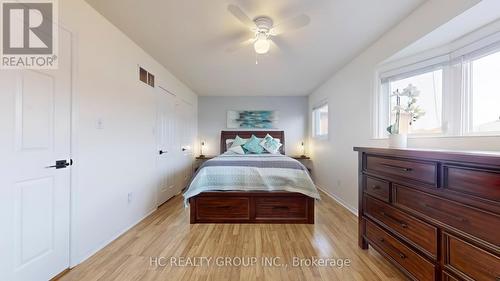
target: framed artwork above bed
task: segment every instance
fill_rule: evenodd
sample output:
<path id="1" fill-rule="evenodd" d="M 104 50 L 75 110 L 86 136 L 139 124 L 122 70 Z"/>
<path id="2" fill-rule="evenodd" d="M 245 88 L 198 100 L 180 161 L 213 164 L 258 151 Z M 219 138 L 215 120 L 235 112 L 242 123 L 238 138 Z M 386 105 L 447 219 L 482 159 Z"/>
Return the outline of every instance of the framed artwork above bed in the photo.
<path id="1" fill-rule="evenodd" d="M 271 110 L 229 110 L 227 113 L 227 128 L 232 129 L 275 129 L 277 126 L 277 111 Z"/>

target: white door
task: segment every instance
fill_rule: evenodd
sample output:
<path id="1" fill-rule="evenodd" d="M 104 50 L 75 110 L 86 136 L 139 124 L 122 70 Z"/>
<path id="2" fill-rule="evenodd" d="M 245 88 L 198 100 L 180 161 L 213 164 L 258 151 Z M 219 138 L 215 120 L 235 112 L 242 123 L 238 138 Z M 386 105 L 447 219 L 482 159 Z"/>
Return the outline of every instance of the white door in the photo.
<path id="1" fill-rule="evenodd" d="M 0 242 L 0 280 L 48 280 L 69 267 L 70 166 L 58 169 L 47 167 L 55 165 L 56 160 L 70 160 L 71 78 L 71 34 L 60 29 L 59 34 L 59 69 L 39 71 L 25 70 L 0 70 Z"/>
<path id="2" fill-rule="evenodd" d="M 179 156 L 180 170 L 178 175 L 180 184 L 179 185 L 179 191 L 186 187 L 190 180 L 192 173 L 192 163 L 194 156 L 194 150 L 193 152 L 194 142 L 193 138 L 194 136 L 194 117 L 193 106 L 189 103 L 182 100 L 179 100 L 177 108 L 177 115 L 180 123 L 179 130 L 180 147 L 181 151 Z"/>
<path id="3" fill-rule="evenodd" d="M 174 173 L 175 157 L 174 149 L 175 150 L 176 125 L 175 114 L 175 97 L 165 90 L 160 87 L 157 87 L 157 137 L 157 143 L 158 153 L 157 164 L 159 177 L 158 192 L 158 205 L 161 205 L 177 193 Z"/>

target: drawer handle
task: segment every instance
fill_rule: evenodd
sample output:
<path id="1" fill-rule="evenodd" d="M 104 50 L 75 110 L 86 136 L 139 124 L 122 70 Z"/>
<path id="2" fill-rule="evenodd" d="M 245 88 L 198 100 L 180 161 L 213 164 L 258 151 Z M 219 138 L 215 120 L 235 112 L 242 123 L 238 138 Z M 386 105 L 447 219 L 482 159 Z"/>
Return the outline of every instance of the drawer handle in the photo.
<path id="1" fill-rule="evenodd" d="M 377 190 L 381 189 L 382 188 L 378 185 L 374 185 L 373 184 L 372 189 Z"/>
<path id="2" fill-rule="evenodd" d="M 433 206 L 429 205 L 425 203 L 422 203 L 422 204 L 425 208 L 439 212 L 444 214 L 456 220 L 461 222 L 465 222 L 467 221 L 466 219 L 461 217 L 447 211 L 442 210 Z"/>
<path id="3" fill-rule="evenodd" d="M 379 240 L 379 241 L 387 246 L 393 251 L 398 254 L 401 259 L 405 259 L 406 257 L 407 256 L 402 253 L 395 247 L 392 244 L 388 243 L 384 243 L 387 241 L 383 238 L 382 238 L 380 239 Z"/>
<path id="4" fill-rule="evenodd" d="M 218 206 L 215 208 L 222 209 L 231 209 L 232 207 L 233 206 L 229 206 L 225 205 L 227 206 Z"/>
<path id="5" fill-rule="evenodd" d="M 400 225 L 401 227 L 405 228 L 409 227 L 408 226 L 405 222 L 395 218 L 395 217 L 392 216 L 382 211 L 381 214 L 386 217 L 392 220 Z"/>
<path id="6" fill-rule="evenodd" d="M 273 206 L 273 209 L 288 210 L 288 207 L 286 206 Z"/>
<path id="7" fill-rule="evenodd" d="M 408 172 L 412 171 L 412 168 L 403 167 L 389 164 L 385 164 L 383 163 L 380 165 L 392 168 L 406 172 Z"/>

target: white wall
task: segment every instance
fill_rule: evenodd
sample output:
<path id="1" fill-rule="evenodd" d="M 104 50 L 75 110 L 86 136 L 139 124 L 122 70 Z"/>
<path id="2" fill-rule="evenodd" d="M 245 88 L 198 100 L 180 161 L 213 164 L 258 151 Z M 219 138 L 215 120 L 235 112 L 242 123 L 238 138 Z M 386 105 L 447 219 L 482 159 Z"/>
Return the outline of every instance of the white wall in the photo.
<path id="1" fill-rule="evenodd" d="M 329 103 L 329 140 L 311 142 L 310 148 L 314 165 L 315 177 L 317 184 L 352 209 L 357 209 L 357 191 L 358 187 L 357 178 L 357 155 L 353 150 L 353 146 L 387 146 L 387 140 L 372 140 L 372 99 L 374 91 L 375 70 L 378 64 L 410 44 L 479 2 L 479 0 L 430 0 L 421 6 L 352 61 L 335 74 L 309 96 L 309 109 L 318 103 L 326 99 Z M 456 137 L 454 138 L 425 138 L 409 140 L 409 147 L 479 150 L 500 150 L 500 137 Z"/>
<path id="2" fill-rule="evenodd" d="M 227 110 L 278 110 L 278 128 L 285 131 L 285 152 L 289 155 L 300 155 L 302 152 L 300 148 L 300 143 L 307 137 L 308 117 L 308 97 L 224 97 L 200 96 L 198 106 L 198 130 L 199 138 L 206 141 L 207 145 L 204 153 L 207 155 L 217 155 L 220 151 L 220 134 L 221 130 L 227 129 Z"/>
<path id="3" fill-rule="evenodd" d="M 192 103 L 197 109 L 197 96 L 150 56 L 86 3 L 82 0 L 65 0 L 59 2 L 61 24 L 74 33 L 74 71 L 75 93 L 73 155 L 75 162 L 73 169 L 72 202 L 72 241 L 71 264 L 75 265 L 104 246 L 156 208 L 156 191 L 157 177 L 155 166 L 157 152 L 154 132 L 156 108 L 154 89 L 138 81 L 137 64 L 142 65 L 156 76 L 156 83 Z M 128 205 L 127 196 L 129 192 L 133 192 L 132 202 Z M 98 120 L 102 120 L 102 129 L 97 128 Z"/>

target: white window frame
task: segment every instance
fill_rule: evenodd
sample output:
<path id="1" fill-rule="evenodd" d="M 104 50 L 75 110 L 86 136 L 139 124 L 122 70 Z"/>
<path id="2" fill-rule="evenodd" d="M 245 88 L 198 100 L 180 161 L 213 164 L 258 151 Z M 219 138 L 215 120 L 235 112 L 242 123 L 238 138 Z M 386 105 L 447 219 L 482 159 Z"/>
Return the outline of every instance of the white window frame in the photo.
<path id="1" fill-rule="evenodd" d="M 442 63 L 436 63 L 436 60 L 422 62 L 426 64 L 423 68 L 421 63 L 410 68 L 405 69 L 397 75 L 386 76 L 387 74 L 380 76 L 385 78 L 381 78 L 379 83 L 380 91 L 380 102 L 383 106 L 384 110 L 379 111 L 381 115 L 379 118 L 380 130 L 379 135 L 383 136 L 386 132 L 386 128 L 389 126 L 390 120 L 390 96 L 389 89 L 387 89 L 391 82 L 426 73 L 441 69 L 443 72 L 443 90 L 442 97 L 443 95 L 442 114 L 442 133 L 430 134 L 413 133 L 409 136 L 418 136 L 422 137 L 441 136 L 447 134 L 447 126 L 449 118 L 446 113 L 450 111 L 449 106 L 451 106 L 444 101 L 447 95 L 445 87 L 445 80 L 449 75 L 450 70 L 448 66 Z"/>
<path id="2" fill-rule="evenodd" d="M 325 134 L 317 134 L 317 127 L 318 129 L 320 119 L 318 118 L 317 117 L 317 113 L 320 109 L 324 107 L 328 107 L 328 125 L 329 127 L 330 119 L 330 115 L 329 106 L 327 101 L 324 101 L 313 107 L 311 112 L 312 126 L 312 137 L 315 139 L 328 139 L 329 135 L 329 128 L 327 128 L 327 133 Z"/>
<path id="3" fill-rule="evenodd" d="M 462 128 L 461 135 L 466 136 L 492 136 L 500 135 L 500 131 L 482 132 L 475 132 L 473 126 L 473 98 L 472 83 L 470 83 L 472 80 L 473 70 L 471 70 L 472 62 L 492 54 L 500 52 L 500 41 L 489 46 L 471 54 L 464 56 L 463 66 L 465 70 L 463 73 L 463 86 L 462 109 L 464 113 L 462 120 Z"/>
<path id="4" fill-rule="evenodd" d="M 427 51 L 418 55 L 401 59 L 378 67 L 375 73 L 375 89 L 373 107 L 374 116 L 373 121 L 373 138 L 387 138 L 386 129 L 390 121 L 390 98 L 387 89 L 382 88 L 389 85 L 390 80 L 397 80 L 427 72 L 437 68 L 443 68 L 443 93 L 442 126 L 443 132 L 439 134 L 410 134 L 409 137 L 435 137 L 458 136 L 483 136 L 500 135 L 500 132 L 474 132 L 472 126 L 472 99 L 470 62 L 477 59 L 500 51 L 500 30 L 479 40 L 474 40 L 476 34 L 463 38 L 444 47 Z M 480 29 L 474 33 L 480 33 Z"/>

